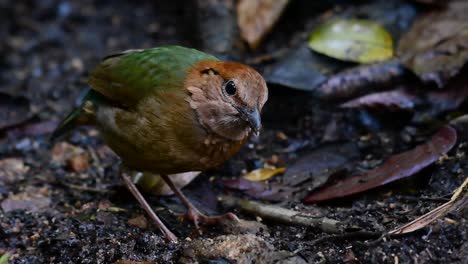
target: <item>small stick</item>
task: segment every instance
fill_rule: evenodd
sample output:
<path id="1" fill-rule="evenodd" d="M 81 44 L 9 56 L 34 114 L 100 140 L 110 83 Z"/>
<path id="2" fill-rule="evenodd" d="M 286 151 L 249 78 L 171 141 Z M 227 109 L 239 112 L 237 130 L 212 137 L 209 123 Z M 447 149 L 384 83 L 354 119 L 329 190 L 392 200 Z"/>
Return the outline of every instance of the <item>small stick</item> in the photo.
<path id="1" fill-rule="evenodd" d="M 343 231 L 343 224 L 339 221 L 325 217 L 315 217 L 311 215 L 273 205 L 269 205 L 229 196 L 220 196 L 220 201 L 227 206 L 233 207 L 237 207 L 246 212 L 270 220 L 292 225 L 297 225 L 310 226 L 318 228 L 324 232 L 331 233 L 339 233 Z"/>

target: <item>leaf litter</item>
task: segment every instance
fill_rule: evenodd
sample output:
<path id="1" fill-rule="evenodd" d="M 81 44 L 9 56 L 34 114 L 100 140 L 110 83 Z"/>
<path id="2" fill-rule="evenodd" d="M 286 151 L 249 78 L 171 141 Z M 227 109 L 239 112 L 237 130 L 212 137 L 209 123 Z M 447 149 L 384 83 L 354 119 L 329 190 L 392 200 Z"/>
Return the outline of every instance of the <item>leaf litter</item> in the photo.
<path id="1" fill-rule="evenodd" d="M 438 160 L 440 156 L 448 152 L 455 144 L 457 140 L 457 134 L 455 129 L 450 126 L 444 126 L 436 133 L 432 137 L 429 141 L 413 149 L 393 156 L 388 159 L 381 165 L 374 169 L 362 174 L 344 179 L 315 192 L 304 198 L 304 203 L 315 203 L 341 197 L 343 197 L 363 192 L 368 190 L 403 178 L 411 176 Z"/>

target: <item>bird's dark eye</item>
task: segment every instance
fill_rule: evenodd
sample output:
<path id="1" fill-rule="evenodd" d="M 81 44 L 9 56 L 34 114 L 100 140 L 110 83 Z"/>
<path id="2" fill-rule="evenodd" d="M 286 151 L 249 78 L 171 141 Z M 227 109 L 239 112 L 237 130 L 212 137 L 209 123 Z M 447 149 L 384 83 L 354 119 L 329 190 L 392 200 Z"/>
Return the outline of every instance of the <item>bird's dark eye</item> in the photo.
<path id="1" fill-rule="evenodd" d="M 231 81 L 227 81 L 224 87 L 226 94 L 230 95 L 231 96 L 236 94 L 237 90 L 236 86 L 234 82 L 235 81 L 229 80 Z"/>

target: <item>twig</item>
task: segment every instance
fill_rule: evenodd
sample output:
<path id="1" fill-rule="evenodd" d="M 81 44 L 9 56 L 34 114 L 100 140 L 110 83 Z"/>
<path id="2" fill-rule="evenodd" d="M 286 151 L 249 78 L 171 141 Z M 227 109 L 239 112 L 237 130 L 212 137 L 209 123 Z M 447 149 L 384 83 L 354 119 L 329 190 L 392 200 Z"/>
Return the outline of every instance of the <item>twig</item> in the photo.
<path id="1" fill-rule="evenodd" d="M 328 233 L 341 233 L 344 229 L 344 225 L 339 221 L 324 217 L 315 217 L 311 215 L 273 205 L 269 205 L 229 196 L 222 196 L 220 199 L 223 204 L 230 207 L 237 207 L 246 212 L 269 220 L 292 225 L 312 226 Z"/>
<path id="2" fill-rule="evenodd" d="M 65 183 L 64 185 L 69 188 L 76 190 L 89 192 L 100 193 L 107 193 L 110 191 L 106 189 L 101 189 L 87 186 L 83 185 L 77 185 L 69 183 Z"/>
<path id="3" fill-rule="evenodd" d="M 316 245 L 327 241 L 346 240 L 361 240 L 376 239 L 381 238 L 384 234 L 380 232 L 360 231 L 355 231 L 357 232 L 352 232 L 341 234 L 337 234 L 325 236 L 314 240 L 308 243 L 309 246 L 312 247 Z"/>

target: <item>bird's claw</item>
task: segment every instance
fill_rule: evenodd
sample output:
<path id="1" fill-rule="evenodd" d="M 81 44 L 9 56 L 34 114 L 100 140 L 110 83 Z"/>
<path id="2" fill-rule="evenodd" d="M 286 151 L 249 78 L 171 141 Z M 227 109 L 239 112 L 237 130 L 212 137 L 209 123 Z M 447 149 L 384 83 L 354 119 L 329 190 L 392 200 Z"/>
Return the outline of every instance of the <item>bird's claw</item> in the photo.
<path id="1" fill-rule="evenodd" d="M 208 216 L 202 213 L 195 208 L 191 208 L 184 214 L 179 215 L 180 218 L 193 222 L 195 226 L 198 231 L 200 230 L 200 224 L 211 225 L 222 223 L 226 221 L 239 221 L 239 219 L 235 214 L 231 213 L 230 212 L 225 214 L 214 216 Z"/>

